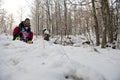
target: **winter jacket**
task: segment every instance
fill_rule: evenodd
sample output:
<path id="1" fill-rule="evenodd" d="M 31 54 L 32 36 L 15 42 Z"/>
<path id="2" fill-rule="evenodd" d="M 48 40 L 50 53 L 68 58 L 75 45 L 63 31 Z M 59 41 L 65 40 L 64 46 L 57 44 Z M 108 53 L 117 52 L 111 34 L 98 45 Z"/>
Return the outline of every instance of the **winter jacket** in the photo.
<path id="1" fill-rule="evenodd" d="M 23 21 L 19 24 L 20 32 L 22 32 L 26 31 L 28 33 L 31 32 L 30 24 L 26 25 L 25 26 L 24 21 Z M 27 31 L 25 28 L 25 27 L 28 27 Z"/>

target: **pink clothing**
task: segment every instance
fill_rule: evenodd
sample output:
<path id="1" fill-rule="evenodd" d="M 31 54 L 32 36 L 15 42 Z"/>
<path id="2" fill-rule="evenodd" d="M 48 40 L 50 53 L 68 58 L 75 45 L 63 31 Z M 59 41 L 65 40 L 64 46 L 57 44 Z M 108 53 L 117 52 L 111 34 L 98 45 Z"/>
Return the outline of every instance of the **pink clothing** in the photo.
<path id="1" fill-rule="evenodd" d="M 24 39 L 28 38 L 32 40 L 33 38 L 33 32 L 28 32 L 30 33 L 24 32 L 20 32 L 20 28 L 17 26 L 16 26 L 13 31 L 13 35 L 20 35 L 22 33 L 23 40 Z"/>

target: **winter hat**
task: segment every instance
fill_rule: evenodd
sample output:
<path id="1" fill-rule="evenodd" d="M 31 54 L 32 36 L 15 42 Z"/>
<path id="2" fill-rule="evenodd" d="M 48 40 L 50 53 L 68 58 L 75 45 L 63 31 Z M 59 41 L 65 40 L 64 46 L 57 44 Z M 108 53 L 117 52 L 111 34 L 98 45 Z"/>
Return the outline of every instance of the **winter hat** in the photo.
<path id="1" fill-rule="evenodd" d="M 31 21 L 30 20 L 29 18 L 26 18 L 25 21 L 27 20 Z"/>

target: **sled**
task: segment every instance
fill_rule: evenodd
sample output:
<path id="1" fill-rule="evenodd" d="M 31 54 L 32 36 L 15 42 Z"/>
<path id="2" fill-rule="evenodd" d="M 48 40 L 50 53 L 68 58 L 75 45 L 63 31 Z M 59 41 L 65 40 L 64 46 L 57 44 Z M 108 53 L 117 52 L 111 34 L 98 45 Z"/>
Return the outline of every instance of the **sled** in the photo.
<path id="1" fill-rule="evenodd" d="M 20 37 L 16 37 L 15 41 L 16 40 L 21 40 L 21 38 Z"/>
<path id="2" fill-rule="evenodd" d="M 29 44 L 33 44 L 33 41 L 29 41 L 23 40 L 19 37 L 15 37 L 17 38 L 14 40 L 19 40 Z"/>
<path id="3" fill-rule="evenodd" d="M 33 44 L 33 41 L 28 41 L 25 43 L 32 44 Z"/>

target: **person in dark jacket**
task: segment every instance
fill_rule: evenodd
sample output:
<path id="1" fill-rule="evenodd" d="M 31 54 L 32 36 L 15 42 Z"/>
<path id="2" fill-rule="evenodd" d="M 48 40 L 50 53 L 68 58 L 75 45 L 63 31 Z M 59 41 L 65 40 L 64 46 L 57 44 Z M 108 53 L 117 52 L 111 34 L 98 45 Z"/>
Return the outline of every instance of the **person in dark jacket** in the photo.
<path id="1" fill-rule="evenodd" d="M 19 25 L 18 27 L 17 25 L 13 31 L 13 40 L 14 40 L 18 37 L 20 37 L 21 40 L 26 41 L 34 39 L 33 38 L 33 32 L 31 30 L 30 23 L 30 19 L 28 18 L 26 18 L 24 22 L 23 20 Z"/>

